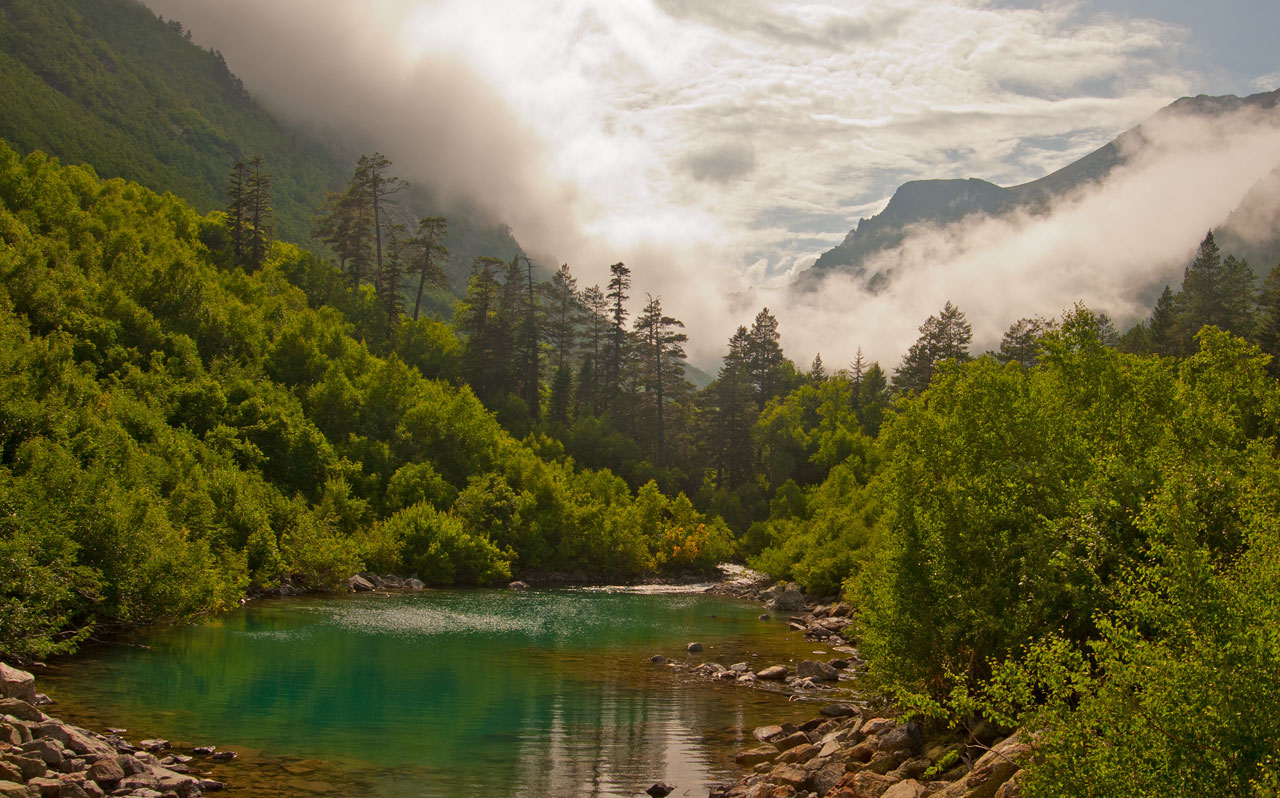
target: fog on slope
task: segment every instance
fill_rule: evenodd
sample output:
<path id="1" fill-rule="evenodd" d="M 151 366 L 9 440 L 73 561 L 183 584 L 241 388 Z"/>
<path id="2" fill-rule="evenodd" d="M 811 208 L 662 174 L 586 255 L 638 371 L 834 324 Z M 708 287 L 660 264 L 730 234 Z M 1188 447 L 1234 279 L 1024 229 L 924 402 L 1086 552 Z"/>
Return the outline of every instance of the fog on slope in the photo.
<path id="1" fill-rule="evenodd" d="M 916 227 L 903 245 L 868 262 L 868 275 L 882 270 L 893 274 L 886 290 L 872 295 L 859 280 L 838 273 L 827 278 L 817 291 L 775 301 L 792 357 L 820 351 L 828 365 L 844 363 L 859 344 L 870 358 L 892 368 L 918 336 L 918 326 L 948 300 L 959 306 L 973 326 L 975 352 L 998 348 L 1002 333 L 1019 317 L 1057 316 L 1078 301 L 1111 316 L 1121 331 L 1149 315 L 1152 298 L 1166 283 L 1176 286 L 1206 231 L 1223 223 L 1251 188 L 1280 194 L 1280 181 L 1257 181 L 1280 162 L 1280 115 L 1251 109 L 1216 118 L 1169 114 L 1144 127 L 1149 142 L 1099 184 L 1088 186 L 1058 201 L 1048 212 L 1033 215 L 1025 211 L 1001 217 L 971 217 L 947 227 Z M 1249 232 L 1256 235 L 1275 231 L 1255 224 Z M 1275 264 L 1252 264 L 1264 271 Z"/>
<path id="2" fill-rule="evenodd" d="M 547 179 L 539 144 L 492 88 L 464 64 L 443 56 L 406 57 L 394 35 L 413 5 L 407 0 L 394 0 L 380 4 L 307 0 L 217 0 L 144 0 L 155 13 L 183 22 L 197 43 L 219 49 L 256 99 L 278 116 L 350 151 L 354 167 L 355 155 L 377 149 L 393 160 L 392 174 L 437 191 L 446 204 L 458 201 L 476 204 L 492 212 L 522 234 L 521 243 L 527 248 L 563 241 L 570 234 L 563 221 L 574 197 L 571 188 Z"/>
<path id="3" fill-rule="evenodd" d="M 1216 125 L 1188 122 L 1159 127 L 1158 146 L 1138 157 L 1100 188 L 1061 200 L 1049 215 L 970 221 L 951 228 L 922 230 L 872 268 L 893 268 L 896 276 L 888 291 L 872 296 L 852 280 L 832 276 L 816 293 L 794 294 L 762 264 L 744 269 L 740 253 L 765 250 L 788 234 L 782 224 L 745 231 L 703 209 L 665 205 L 606 232 L 592 228 L 595 200 L 553 174 L 554 142 L 540 141 L 499 94 L 466 64 L 428 52 L 408 57 L 393 36 L 415 0 L 389 0 L 378 4 L 312 0 L 145 0 L 158 13 L 183 21 L 201 44 L 217 46 L 257 98 L 279 116 L 364 150 L 373 144 L 391 158 L 400 177 L 450 191 L 455 198 L 482 204 L 510 224 L 523 247 L 548 265 L 567 259 L 583 286 L 607 281 L 607 264 L 623 260 L 633 269 L 632 309 L 639 309 L 648 294 L 661 295 L 666 312 L 687 322 L 691 360 L 714 370 L 736 325 L 748 324 L 763 305 L 779 316 L 785 350 L 803 366 L 819 351 L 830 368 L 849 362 L 858 347 L 891 369 L 917 336 L 917 327 L 949 299 L 959 305 L 974 325 L 976 349 L 995 348 L 1006 325 L 1022 315 L 1056 315 L 1079 299 L 1127 324 L 1145 315 L 1151 287 L 1180 279 L 1181 269 L 1206 229 L 1221 223 L 1257 178 L 1280 160 L 1280 138 L 1254 118 L 1233 118 Z M 779 186 L 759 185 L 755 191 L 777 191 Z"/>

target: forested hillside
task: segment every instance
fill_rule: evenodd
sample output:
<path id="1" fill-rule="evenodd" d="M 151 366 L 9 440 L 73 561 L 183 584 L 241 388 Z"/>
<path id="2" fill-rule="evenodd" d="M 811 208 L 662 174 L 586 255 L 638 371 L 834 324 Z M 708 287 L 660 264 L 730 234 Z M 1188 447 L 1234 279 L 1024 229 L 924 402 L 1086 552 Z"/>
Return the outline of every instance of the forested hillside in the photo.
<path id="1" fill-rule="evenodd" d="M 172 191 L 203 213 L 223 206 L 230 164 L 261 155 L 274 177 L 275 226 L 282 240 L 310 246 L 314 215 L 328 192 L 341 189 L 358 155 L 283 126 L 258 104 L 218 52 L 195 46 L 179 21 L 162 21 L 136 0 L 6 0 L 0 6 L 0 135 L 21 153 L 40 149 L 68 164 L 86 163 L 104 177 L 123 177 L 159 192 Z M 511 256 L 520 250 L 505 226 L 473 207 L 442 207 L 429 185 L 414 185 L 392 210 L 406 219 L 443 214 L 451 219 L 449 241 L 452 257 L 445 265 L 452 289 L 461 290 L 470 260 L 479 255 Z M 441 298 L 432 305 L 447 311 L 447 300 Z"/>
<path id="2" fill-rule="evenodd" d="M 12 653 L 42 654 L 72 646 L 92 628 L 180 617 L 228 606 L 250 589 L 333 587 L 362 566 L 418 574 L 430 584 L 486 584 L 525 570 L 556 570 L 588 578 L 618 578 L 658 569 L 703 569 L 734 553 L 730 534 L 719 520 L 704 517 L 683 497 L 667 498 L 650 483 L 634 494 L 616 475 L 576 468 L 555 441 L 539 435 L 520 443 L 501 429 L 470 391 L 441 380 L 459 369 L 459 342 L 441 322 L 399 318 L 391 328 L 372 289 L 352 290 L 335 268 L 291 245 L 277 244 L 263 268 L 253 274 L 214 265 L 226 261 L 224 215 L 200 216 L 181 201 L 120 180 L 102 182 L 86 167 L 62 167 L 38 153 L 23 159 L 0 144 L 0 575 L 0 646 Z"/>

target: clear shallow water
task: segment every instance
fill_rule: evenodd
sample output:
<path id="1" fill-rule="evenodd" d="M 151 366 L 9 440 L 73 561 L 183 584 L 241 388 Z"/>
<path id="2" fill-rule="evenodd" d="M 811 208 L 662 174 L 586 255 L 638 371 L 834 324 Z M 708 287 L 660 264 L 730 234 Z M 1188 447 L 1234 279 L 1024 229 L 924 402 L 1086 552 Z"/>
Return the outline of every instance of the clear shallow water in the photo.
<path id="1" fill-rule="evenodd" d="M 751 661 L 753 668 L 797 660 L 823 648 L 782 630 L 783 619 L 761 622 L 759 606 L 706 595 L 597 590 L 493 591 L 467 590 L 263 602 L 196 625 L 148 630 L 135 644 L 97 647 L 41 676 L 41 687 L 59 702 L 52 713 L 93 728 L 127 725 L 131 740 L 157 735 L 187 745 L 212 743 L 241 752 L 240 761 L 205 769 L 241 788 L 238 795 L 327 794 L 390 796 L 633 796 L 660 778 L 678 786 L 675 796 L 705 796 L 710 785 L 736 772 L 731 755 L 747 746 L 755 725 L 812 717 L 818 706 L 789 703 L 783 695 L 726 684 L 704 682 L 674 668 L 648 662 L 655 652 L 689 663 Z M 703 654 L 686 655 L 683 646 L 696 639 L 705 645 Z"/>

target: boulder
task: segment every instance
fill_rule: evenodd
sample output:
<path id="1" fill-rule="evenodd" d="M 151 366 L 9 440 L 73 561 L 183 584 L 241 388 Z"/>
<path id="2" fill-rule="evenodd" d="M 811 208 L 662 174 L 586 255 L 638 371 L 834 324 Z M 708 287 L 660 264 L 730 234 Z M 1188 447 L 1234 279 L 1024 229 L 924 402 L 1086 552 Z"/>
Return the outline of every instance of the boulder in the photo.
<path id="1" fill-rule="evenodd" d="M 424 582 L 416 578 L 409 578 L 404 581 L 404 588 L 409 590 L 418 591 L 424 590 L 426 586 Z"/>
<path id="2" fill-rule="evenodd" d="M 911 722 L 899 725 L 882 733 L 878 747 L 880 751 L 894 752 L 899 751 L 915 752 L 923 742 L 923 732 L 919 723 Z"/>
<path id="3" fill-rule="evenodd" d="M 860 730 L 865 735 L 877 735 L 882 734 L 894 728 L 896 724 L 893 720 L 886 718 L 871 718 L 864 722 Z"/>
<path id="4" fill-rule="evenodd" d="M 838 680 L 838 673 L 836 669 L 827 663 L 813 660 L 801 660 L 796 667 L 796 675 L 801 678 L 810 678 L 822 681 L 834 682 Z"/>
<path id="5" fill-rule="evenodd" d="M 779 739 L 772 740 L 773 745 L 777 747 L 779 751 L 785 751 L 800 745 L 810 743 L 809 739 L 806 733 L 802 731 L 797 731 Z"/>
<path id="6" fill-rule="evenodd" d="M 0 698 L 15 698 L 33 705 L 36 703 L 35 678 L 31 673 L 12 667 L 0 661 Z"/>
<path id="7" fill-rule="evenodd" d="M 64 759 L 62 746 L 55 740 L 48 738 L 37 738 L 20 746 L 21 749 L 29 755 L 39 758 L 51 767 L 57 767 Z"/>
<path id="8" fill-rule="evenodd" d="M 27 782 L 28 791 L 34 789 L 41 798 L 59 798 L 62 791 L 62 782 L 57 779 L 38 777 Z"/>
<path id="9" fill-rule="evenodd" d="M 734 758 L 737 764 L 749 767 L 761 763 L 771 762 L 778 756 L 779 751 L 773 747 L 768 745 L 757 747 L 741 753 Z"/>
<path id="10" fill-rule="evenodd" d="M 37 708 L 27 701 L 17 698 L 2 698 L 0 702 L 0 716 L 8 715 L 21 720 L 36 723 L 42 722 L 46 717 Z"/>
<path id="11" fill-rule="evenodd" d="M 139 745 L 148 752 L 155 753 L 166 750 L 170 748 L 170 742 L 166 739 L 147 739 L 140 741 Z"/>
<path id="12" fill-rule="evenodd" d="M 794 765 L 784 765 L 773 770 L 770 775 L 770 780 L 778 784 L 789 785 L 796 788 L 802 787 L 809 780 L 809 773 L 802 768 Z"/>
<path id="13" fill-rule="evenodd" d="M 37 757 L 11 752 L 2 756 L 3 760 L 20 772 L 23 781 L 46 775 L 47 769 L 45 763 Z"/>
<path id="14" fill-rule="evenodd" d="M 796 611 L 805 608 L 805 598 L 798 585 L 794 583 L 788 583 L 783 591 L 779 593 L 767 605 L 774 609 L 784 611 Z"/>
<path id="15" fill-rule="evenodd" d="M 767 742 L 775 738 L 783 736 L 784 728 L 779 725 L 770 725 L 756 728 L 753 732 L 753 736 L 758 740 L 762 742 Z"/>
<path id="16" fill-rule="evenodd" d="M 526 582 L 519 580 L 514 580 L 507 585 L 510 590 L 525 590 L 529 588 L 529 586 Z"/>
<path id="17" fill-rule="evenodd" d="M 851 704 L 845 703 L 836 703 L 826 705 L 821 708 L 820 712 L 823 716 L 832 717 L 852 717 L 859 714 L 858 708 Z"/>
<path id="18" fill-rule="evenodd" d="M 0 760 L 0 781 L 22 782 L 24 780 L 21 771 L 14 765 L 4 760 Z"/>
<path id="19" fill-rule="evenodd" d="M 375 590 L 374 584 L 361 575 L 354 575 L 348 579 L 349 589 L 353 592 L 367 592 Z"/>
<path id="20" fill-rule="evenodd" d="M 663 781 L 659 781 L 648 788 L 645 792 L 653 798 L 663 798 L 673 792 L 675 787 Z"/>
<path id="21" fill-rule="evenodd" d="M 759 671 L 756 675 L 758 679 L 769 681 L 781 681 L 785 679 L 788 674 L 788 669 L 783 665 L 774 665 Z"/>
<path id="22" fill-rule="evenodd" d="M 4 798 L 29 798 L 33 795 L 24 784 L 7 781 L 0 781 L 0 795 Z"/>
<path id="23" fill-rule="evenodd" d="M 663 664 L 667 662 L 667 660 L 665 656 L 661 654 L 655 654 L 650 658 L 650 662 L 654 664 Z"/>
<path id="24" fill-rule="evenodd" d="M 101 759 L 90 766 L 86 774 L 87 778 L 101 785 L 113 785 L 125 778 L 125 772 L 122 766 L 114 759 Z"/>
<path id="25" fill-rule="evenodd" d="M 831 795 L 841 798 L 880 798 L 893 784 L 892 778 L 865 770 L 854 773 L 847 773 L 836 785 Z"/>
<path id="26" fill-rule="evenodd" d="M 703 645 L 699 642 L 689 642 L 686 647 L 686 651 L 689 653 L 698 653 L 703 651 Z"/>
<path id="27" fill-rule="evenodd" d="M 928 788 L 924 785 L 914 779 L 907 779 L 892 786 L 882 794 L 882 798 L 925 798 L 929 793 Z"/>
<path id="28" fill-rule="evenodd" d="M 1021 769 L 1021 764 L 1031 757 L 1031 747 L 1022 741 L 1020 733 L 1015 733 L 998 744 L 978 760 L 967 774 L 937 794 L 943 798 L 995 798 L 997 791 Z"/>

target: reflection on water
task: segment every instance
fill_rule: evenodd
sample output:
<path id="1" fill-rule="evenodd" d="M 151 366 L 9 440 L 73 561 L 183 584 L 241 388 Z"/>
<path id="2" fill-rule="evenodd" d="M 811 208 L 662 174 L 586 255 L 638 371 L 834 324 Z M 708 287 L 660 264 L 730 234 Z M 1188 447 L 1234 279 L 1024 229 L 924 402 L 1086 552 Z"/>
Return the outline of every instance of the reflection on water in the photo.
<path id="1" fill-rule="evenodd" d="M 691 660 L 764 665 L 807 657 L 812 645 L 781 631 L 779 621 L 760 623 L 758 607 L 700 593 L 561 591 L 450 591 L 265 602 L 194 626 L 152 630 L 134 646 L 105 646 L 73 659 L 42 681 L 66 720 L 129 725 L 133 739 L 154 734 L 190 744 L 238 744 L 242 759 L 214 773 L 258 794 L 346 792 L 385 796 L 631 796 L 660 779 L 678 786 L 675 795 L 706 795 L 708 786 L 733 772 L 732 755 L 756 724 L 811 716 L 814 711 L 777 695 L 726 684 L 690 683 L 686 674 L 648 662 L 655 652 L 685 661 L 684 645 L 698 639 L 706 649 Z"/>

